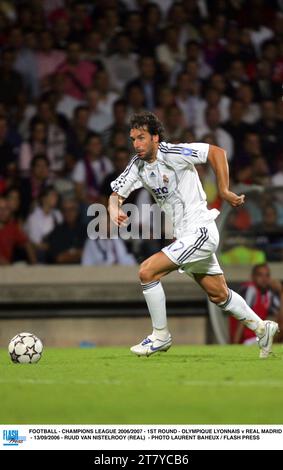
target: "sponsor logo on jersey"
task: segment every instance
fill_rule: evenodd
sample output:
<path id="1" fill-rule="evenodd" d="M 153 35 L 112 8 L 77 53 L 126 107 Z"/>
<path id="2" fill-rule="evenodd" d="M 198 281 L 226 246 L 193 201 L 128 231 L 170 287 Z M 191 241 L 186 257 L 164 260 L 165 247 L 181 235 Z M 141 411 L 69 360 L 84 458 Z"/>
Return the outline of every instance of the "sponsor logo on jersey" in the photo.
<path id="1" fill-rule="evenodd" d="M 166 187 L 160 187 L 162 188 L 158 187 L 160 188 L 153 188 L 153 191 L 156 197 L 159 198 L 166 197 L 164 196 L 168 194 L 168 188 Z"/>

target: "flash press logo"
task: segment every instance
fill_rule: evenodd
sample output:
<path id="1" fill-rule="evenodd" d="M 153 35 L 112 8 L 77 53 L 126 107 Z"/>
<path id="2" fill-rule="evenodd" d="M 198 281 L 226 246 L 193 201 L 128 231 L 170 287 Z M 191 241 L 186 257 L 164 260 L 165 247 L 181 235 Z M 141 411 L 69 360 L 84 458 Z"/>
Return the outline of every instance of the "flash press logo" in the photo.
<path id="1" fill-rule="evenodd" d="M 12 430 L 8 429 L 10 430 L 3 430 L 3 446 L 17 446 L 25 441 L 26 441 L 26 436 L 19 436 L 19 431 L 17 430 Z"/>

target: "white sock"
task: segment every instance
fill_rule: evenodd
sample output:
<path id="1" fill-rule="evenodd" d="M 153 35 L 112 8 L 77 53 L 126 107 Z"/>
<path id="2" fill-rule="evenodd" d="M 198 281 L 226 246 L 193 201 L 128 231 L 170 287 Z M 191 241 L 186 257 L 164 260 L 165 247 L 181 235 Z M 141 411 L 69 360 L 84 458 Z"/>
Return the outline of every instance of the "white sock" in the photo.
<path id="1" fill-rule="evenodd" d="M 243 298 L 237 293 L 228 288 L 229 292 L 227 300 L 221 303 L 217 304 L 221 309 L 230 314 L 238 320 L 242 322 L 245 326 L 259 334 L 264 331 L 265 327 L 263 320 L 251 309 Z"/>
<path id="2" fill-rule="evenodd" d="M 162 285 L 160 281 L 153 281 L 146 284 L 142 284 L 143 292 L 151 318 L 153 327 L 153 333 L 157 338 L 162 339 L 167 339 L 169 334 L 167 325 L 166 306 L 166 300 L 164 291 Z"/>

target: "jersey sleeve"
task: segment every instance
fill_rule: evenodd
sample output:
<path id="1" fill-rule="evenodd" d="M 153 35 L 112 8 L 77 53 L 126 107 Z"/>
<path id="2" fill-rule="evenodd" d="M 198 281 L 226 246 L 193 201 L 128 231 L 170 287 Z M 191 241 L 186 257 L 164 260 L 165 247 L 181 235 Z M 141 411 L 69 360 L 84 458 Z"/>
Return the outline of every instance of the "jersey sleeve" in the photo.
<path id="1" fill-rule="evenodd" d="M 206 163 L 208 155 L 209 149 L 209 144 L 205 143 L 187 143 L 173 144 L 161 142 L 159 149 L 165 156 L 165 158 L 177 164 L 179 163 L 183 166 L 190 164 L 194 165 Z"/>
<path id="2" fill-rule="evenodd" d="M 110 183 L 112 190 L 121 196 L 125 198 L 129 196 L 131 192 L 142 187 L 143 185 L 140 179 L 138 171 L 138 164 L 139 158 L 134 156 L 125 169 L 115 180 Z"/>

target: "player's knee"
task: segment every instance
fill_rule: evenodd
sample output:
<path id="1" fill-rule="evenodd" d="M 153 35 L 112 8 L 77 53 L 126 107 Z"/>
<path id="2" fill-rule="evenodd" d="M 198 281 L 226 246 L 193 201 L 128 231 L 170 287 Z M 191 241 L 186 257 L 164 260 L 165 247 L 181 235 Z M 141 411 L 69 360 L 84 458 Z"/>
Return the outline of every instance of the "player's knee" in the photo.
<path id="1" fill-rule="evenodd" d="M 146 284 L 144 283 L 148 283 L 154 280 L 155 280 L 154 273 L 152 269 L 151 270 L 147 263 L 142 263 L 139 270 L 139 276 L 141 283 Z"/>
<path id="2" fill-rule="evenodd" d="M 212 292 L 208 293 L 208 296 L 211 302 L 218 304 L 226 301 L 228 297 L 228 289 L 226 288 L 224 288 L 217 292 Z"/>

